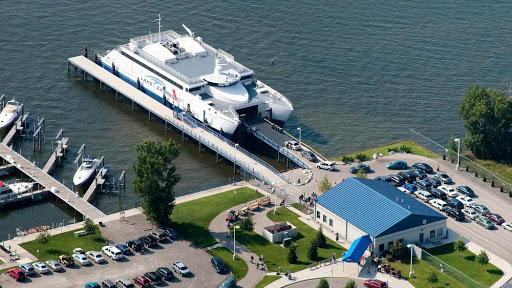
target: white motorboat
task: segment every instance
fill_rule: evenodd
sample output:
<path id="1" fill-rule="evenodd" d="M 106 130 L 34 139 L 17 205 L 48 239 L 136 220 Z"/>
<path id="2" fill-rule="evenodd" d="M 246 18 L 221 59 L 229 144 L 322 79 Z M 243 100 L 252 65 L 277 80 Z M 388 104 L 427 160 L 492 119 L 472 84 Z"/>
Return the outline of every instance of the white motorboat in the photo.
<path id="1" fill-rule="evenodd" d="M 19 116 L 22 112 L 22 108 L 19 104 L 18 102 L 13 99 L 13 100 L 8 101 L 6 105 L 3 109 L 0 115 L 0 129 L 4 129 L 9 126 L 13 124 L 13 123 Z"/>
<path id="2" fill-rule="evenodd" d="M 8 185 L 8 186 L 13 192 L 17 194 L 21 194 L 25 193 L 29 191 L 33 188 L 34 183 L 30 182 L 26 182 L 16 181 L 15 183 L 9 184 Z"/>
<path id="3" fill-rule="evenodd" d="M 99 159 L 89 157 L 82 160 L 82 163 L 75 173 L 73 180 L 74 185 L 77 186 L 81 185 L 89 180 L 95 173 L 97 167 L 99 163 Z"/>

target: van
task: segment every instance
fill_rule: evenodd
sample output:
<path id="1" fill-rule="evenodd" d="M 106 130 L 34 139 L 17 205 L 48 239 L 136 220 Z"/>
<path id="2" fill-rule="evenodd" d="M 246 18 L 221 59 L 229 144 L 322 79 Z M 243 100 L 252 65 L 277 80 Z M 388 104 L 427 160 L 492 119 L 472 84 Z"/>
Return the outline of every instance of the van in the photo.
<path id="1" fill-rule="evenodd" d="M 443 211 L 447 209 L 448 208 L 448 204 L 444 201 L 439 199 L 433 199 L 429 201 L 429 204 L 433 206 L 435 208 L 440 209 L 438 210 Z"/>
<path id="2" fill-rule="evenodd" d="M 415 193 L 415 195 L 416 197 L 428 203 L 429 201 L 433 199 L 430 193 L 431 192 L 425 191 L 420 190 Z"/>

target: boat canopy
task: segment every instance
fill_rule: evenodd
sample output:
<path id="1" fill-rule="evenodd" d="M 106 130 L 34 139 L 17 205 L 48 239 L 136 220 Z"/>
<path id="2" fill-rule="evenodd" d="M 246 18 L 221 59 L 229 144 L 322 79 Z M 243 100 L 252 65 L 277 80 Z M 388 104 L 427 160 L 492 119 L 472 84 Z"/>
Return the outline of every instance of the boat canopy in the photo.
<path id="1" fill-rule="evenodd" d="M 171 51 L 160 44 L 158 43 L 153 43 L 155 44 L 150 44 L 143 47 L 142 50 L 147 53 L 159 60 L 167 64 L 173 63 L 177 62 L 176 57 Z"/>
<path id="2" fill-rule="evenodd" d="M 203 57 L 208 55 L 207 51 L 196 41 L 193 39 L 189 37 L 182 37 L 175 40 L 179 43 L 179 47 L 185 49 L 185 51 L 189 53 L 193 56 L 198 56 Z"/>

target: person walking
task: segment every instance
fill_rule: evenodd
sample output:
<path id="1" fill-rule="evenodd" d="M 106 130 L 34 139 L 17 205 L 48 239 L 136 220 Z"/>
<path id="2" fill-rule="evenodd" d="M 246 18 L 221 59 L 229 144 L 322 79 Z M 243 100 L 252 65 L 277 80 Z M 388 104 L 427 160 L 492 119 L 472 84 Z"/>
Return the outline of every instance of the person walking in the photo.
<path id="1" fill-rule="evenodd" d="M 250 263 L 254 263 L 253 260 L 254 262 L 254 257 L 252 254 L 250 258 Z"/>
<path id="2" fill-rule="evenodd" d="M 336 242 L 339 242 L 339 236 L 337 232 L 336 235 Z"/>
<path id="3" fill-rule="evenodd" d="M 366 269 L 368 277 L 370 274 L 370 268 L 368 267 Z"/>

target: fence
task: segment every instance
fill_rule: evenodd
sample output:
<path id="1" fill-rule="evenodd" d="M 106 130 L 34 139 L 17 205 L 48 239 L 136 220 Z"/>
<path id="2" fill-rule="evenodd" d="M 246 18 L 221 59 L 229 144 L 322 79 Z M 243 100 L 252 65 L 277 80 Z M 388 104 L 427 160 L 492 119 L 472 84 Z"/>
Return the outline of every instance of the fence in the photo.
<path id="1" fill-rule="evenodd" d="M 503 187 L 504 192 L 512 191 L 512 184 L 500 178 L 486 168 L 459 153 L 460 167 L 465 170 L 472 173 L 477 173 L 479 177 L 486 177 L 486 181 L 490 182 L 494 181 L 494 185 L 497 187 Z M 413 140 L 429 149 L 439 155 L 446 155 L 446 159 L 455 165 L 456 165 L 457 161 L 457 151 L 450 150 L 446 147 L 445 147 L 431 139 L 412 129 L 410 129 L 415 135 L 420 136 Z"/>

